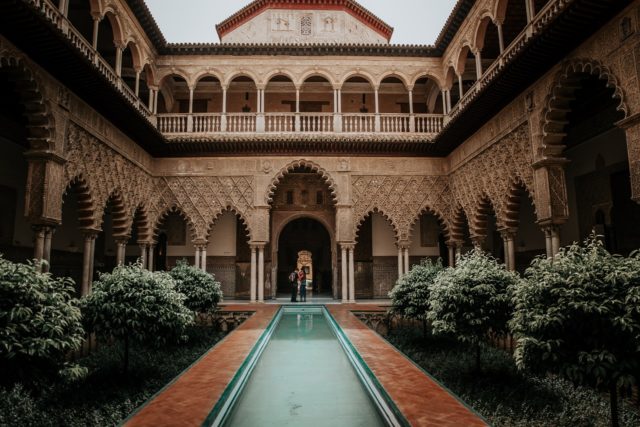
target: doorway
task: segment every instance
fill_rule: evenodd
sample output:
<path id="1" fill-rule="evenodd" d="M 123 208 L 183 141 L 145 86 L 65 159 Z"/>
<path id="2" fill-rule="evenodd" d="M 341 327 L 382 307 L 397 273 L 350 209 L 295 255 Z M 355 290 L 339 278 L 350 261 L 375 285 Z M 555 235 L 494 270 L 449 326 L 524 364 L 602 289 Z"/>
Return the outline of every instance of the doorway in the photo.
<path id="1" fill-rule="evenodd" d="M 300 265 L 311 273 L 309 290 L 315 296 L 322 296 L 331 297 L 333 286 L 331 239 L 328 231 L 319 221 L 306 217 L 302 217 L 289 222 L 282 230 L 278 238 L 277 257 L 277 292 L 279 296 L 285 296 L 290 294 L 290 286 L 287 278 L 291 272 Z"/>

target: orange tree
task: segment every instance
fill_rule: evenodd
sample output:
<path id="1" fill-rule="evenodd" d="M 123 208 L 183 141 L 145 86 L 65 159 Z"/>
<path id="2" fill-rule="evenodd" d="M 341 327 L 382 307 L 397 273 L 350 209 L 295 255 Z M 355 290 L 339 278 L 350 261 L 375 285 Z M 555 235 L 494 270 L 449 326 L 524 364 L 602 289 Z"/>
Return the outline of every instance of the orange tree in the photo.
<path id="1" fill-rule="evenodd" d="M 640 362 L 640 261 L 638 254 L 626 259 L 609 253 L 595 236 L 591 236 L 582 246 L 575 244 L 562 250 L 552 259 L 536 258 L 525 274 L 525 279 L 514 293 L 515 312 L 510 326 L 517 339 L 515 358 L 518 368 L 535 371 L 556 373 L 576 383 L 609 389 L 611 405 L 611 422 L 614 427 L 619 425 L 617 392 L 620 387 L 632 384 L 636 381 Z"/>

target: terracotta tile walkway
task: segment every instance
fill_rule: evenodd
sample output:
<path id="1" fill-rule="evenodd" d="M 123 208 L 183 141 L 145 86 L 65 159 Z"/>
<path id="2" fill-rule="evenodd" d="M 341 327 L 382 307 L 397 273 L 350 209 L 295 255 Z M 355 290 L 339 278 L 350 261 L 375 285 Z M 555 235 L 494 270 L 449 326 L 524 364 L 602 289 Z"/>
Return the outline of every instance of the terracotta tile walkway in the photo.
<path id="1" fill-rule="evenodd" d="M 379 311 L 382 307 L 371 305 L 352 304 L 348 305 L 332 305 L 326 307 L 343 330 L 381 384 L 408 421 L 414 426 L 487 426 L 485 422 L 408 360 L 397 350 L 353 315 L 351 311 Z"/>
<path id="2" fill-rule="evenodd" d="M 248 354 L 277 311 L 279 306 L 262 304 L 257 305 L 225 306 L 224 311 L 256 311 L 253 315 L 211 350 L 198 362 L 145 406 L 124 425 L 128 427 L 141 426 L 200 426 L 213 408 Z"/>
<path id="3" fill-rule="evenodd" d="M 211 350 L 198 362 L 145 406 L 126 423 L 126 427 L 149 426 L 200 426 L 216 403 L 242 363 L 278 309 L 278 305 L 243 305 L 224 306 L 227 311 L 255 311 L 255 314 Z M 350 311 L 375 311 L 384 309 L 377 305 L 352 304 L 348 305 L 327 305 L 328 309 L 339 324 L 394 402 L 413 426 L 486 426 L 482 420 L 420 370 L 383 339 L 356 318 Z"/>

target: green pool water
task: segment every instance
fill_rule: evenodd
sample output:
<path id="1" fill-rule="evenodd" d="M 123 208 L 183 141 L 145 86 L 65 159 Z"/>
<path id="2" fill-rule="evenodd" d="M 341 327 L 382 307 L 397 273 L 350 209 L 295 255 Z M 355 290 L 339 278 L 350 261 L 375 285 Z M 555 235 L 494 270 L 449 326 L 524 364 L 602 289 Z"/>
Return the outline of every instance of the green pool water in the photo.
<path id="1" fill-rule="evenodd" d="M 370 427 L 387 425 L 380 415 L 375 404 L 363 386 L 324 314 L 320 309 L 311 312 L 289 313 L 285 311 L 241 393 L 234 404 L 224 425 L 233 427 L 246 426 L 365 426 Z"/>

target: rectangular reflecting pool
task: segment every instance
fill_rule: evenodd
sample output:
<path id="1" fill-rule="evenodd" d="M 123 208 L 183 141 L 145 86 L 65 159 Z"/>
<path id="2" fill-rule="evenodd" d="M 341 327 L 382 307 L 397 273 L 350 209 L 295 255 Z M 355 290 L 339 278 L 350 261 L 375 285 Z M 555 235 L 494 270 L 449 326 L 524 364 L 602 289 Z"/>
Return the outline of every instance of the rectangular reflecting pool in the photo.
<path id="1" fill-rule="evenodd" d="M 283 307 L 269 326 L 204 425 L 221 425 L 233 427 L 280 426 L 368 426 L 404 425 L 404 421 L 370 372 L 327 311 L 321 307 Z"/>

